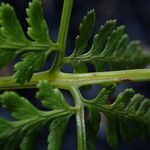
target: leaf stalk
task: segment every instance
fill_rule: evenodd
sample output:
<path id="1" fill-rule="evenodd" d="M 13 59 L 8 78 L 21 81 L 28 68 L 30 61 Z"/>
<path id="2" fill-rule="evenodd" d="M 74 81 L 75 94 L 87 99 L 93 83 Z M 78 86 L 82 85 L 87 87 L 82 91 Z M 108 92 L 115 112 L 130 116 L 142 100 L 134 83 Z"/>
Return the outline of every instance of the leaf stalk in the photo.
<path id="1" fill-rule="evenodd" d="M 75 101 L 76 108 L 78 108 L 77 112 L 76 113 L 76 119 L 77 133 L 77 137 L 78 141 L 77 139 L 78 150 L 86 150 L 86 137 L 85 124 L 84 109 L 84 105 L 82 101 L 81 102 L 80 92 L 75 87 L 71 87 L 70 90 L 71 93 Z"/>
<path id="2" fill-rule="evenodd" d="M 105 84 L 103 85 L 110 84 L 124 82 L 133 82 L 150 81 L 150 69 L 135 69 L 133 70 L 113 71 L 108 72 L 104 72 L 82 73 L 75 74 L 58 72 L 57 74 L 49 73 L 49 71 L 48 71 L 37 73 L 34 74 L 30 82 L 26 83 L 23 85 L 16 83 L 15 82 L 14 78 L 10 76 L 6 77 L 0 77 L 0 90 L 18 89 L 35 88 L 36 88 L 36 86 L 39 81 L 44 79 L 47 80 L 54 86 L 61 89 L 66 89 L 70 88 L 70 86 L 74 85 L 75 87 L 79 87 L 87 85 L 96 84 Z"/>

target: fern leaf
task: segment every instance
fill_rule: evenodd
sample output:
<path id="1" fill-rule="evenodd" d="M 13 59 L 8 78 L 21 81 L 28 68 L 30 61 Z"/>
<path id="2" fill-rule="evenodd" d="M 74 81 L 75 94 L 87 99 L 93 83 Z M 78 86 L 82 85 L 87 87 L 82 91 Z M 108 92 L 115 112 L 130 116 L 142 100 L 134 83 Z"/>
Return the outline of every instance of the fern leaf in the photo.
<path id="1" fill-rule="evenodd" d="M 132 89 L 128 89 L 121 93 L 120 94 L 117 98 L 114 103 L 110 104 L 107 103 L 108 98 L 109 98 L 114 90 L 110 88 L 103 88 L 100 93 L 95 99 L 91 101 L 83 100 L 87 106 L 88 107 L 92 110 L 98 111 L 104 113 L 107 119 L 106 137 L 109 144 L 113 146 L 117 146 L 118 140 L 119 133 L 124 141 L 128 141 L 134 139 L 134 138 L 145 139 L 150 136 L 150 131 L 149 127 L 150 119 L 150 110 L 149 112 L 150 104 L 150 100 L 145 98 L 141 95 L 139 94 L 135 94 L 134 90 Z"/>
<path id="2" fill-rule="evenodd" d="M 39 129 L 39 125 L 35 127 L 28 132 L 26 134 L 23 138 L 23 139 L 20 145 L 20 149 L 23 150 L 33 150 L 35 146 L 34 147 L 36 140 L 36 139 L 38 135 Z"/>
<path id="3" fill-rule="evenodd" d="M 13 126 L 12 125 L 10 122 L 4 119 L 0 118 L 0 140 L 2 136 L 3 137 L 7 137 L 8 134 L 11 134 Z"/>
<path id="4" fill-rule="evenodd" d="M 38 109 L 34 106 L 26 99 L 13 92 L 6 92 L 0 95 L 0 102 L 3 107 L 6 108 L 11 111 L 12 116 L 17 120 L 11 121 L 4 119 L 0 118 L 0 148 L 2 149 L 8 150 L 12 145 L 12 150 L 17 150 L 20 146 L 21 150 L 33 149 L 34 145 L 34 143 L 38 134 L 38 133 L 45 124 L 49 124 L 51 121 L 50 129 L 51 131 L 49 137 L 49 142 L 54 139 L 56 139 L 56 142 L 52 142 L 53 146 L 57 148 L 59 146 L 57 142 L 60 142 L 66 127 L 69 117 L 74 113 L 70 110 L 72 109 L 66 109 L 69 107 L 67 103 L 66 105 L 62 95 L 58 89 L 52 89 L 52 88 L 48 83 L 48 82 L 41 81 L 38 86 L 39 90 L 38 94 L 37 94 L 42 100 L 46 102 L 46 104 L 44 103 L 43 105 L 47 106 L 48 103 L 48 108 L 52 109 L 54 110 L 47 111 L 43 111 Z M 55 99 L 56 97 L 59 102 L 53 100 L 53 99 L 57 100 Z M 47 91 L 42 91 L 46 89 L 47 87 Z M 48 147 L 50 147 L 50 142 Z M 62 106 L 60 105 L 63 104 Z"/>
<path id="5" fill-rule="evenodd" d="M 30 81 L 32 76 L 34 72 L 39 71 L 42 66 L 44 65 L 47 58 L 54 49 L 56 50 L 56 49 L 49 36 L 49 31 L 45 19 L 44 21 L 42 6 L 41 7 L 41 2 L 38 0 L 32 0 L 34 1 L 29 4 L 29 8 L 27 10 L 28 19 L 27 20 L 30 26 L 28 30 L 28 33 L 32 40 L 27 39 L 23 31 L 15 13 L 12 7 L 8 4 L 6 4 L 2 3 L 0 7 L 0 68 L 4 67 L 6 65 L 12 60 L 21 55 L 23 60 L 15 64 L 15 73 L 14 75 L 16 82 L 23 84 L 26 82 Z"/>
<path id="6" fill-rule="evenodd" d="M 95 11 L 93 10 L 89 12 L 88 12 L 86 16 L 83 19 L 80 25 L 79 30 L 79 34 L 76 38 L 75 45 L 75 50 L 73 54 L 73 55 L 77 56 L 83 53 L 86 47 L 87 47 L 88 41 L 92 32 L 95 21 Z"/>
<path id="7" fill-rule="evenodd" d="M 39 70 L 45 62 L 47 58 L 47 55 L 44 53 L 42 52 L 38 53 L 40 52 L 34 53 L 36 52 L 31 52 L 29 53 L 28 53 L 24 56 L 23 61 L 20 62 L 15 65 L 15 69 L 16 73 L 14 74 L 14 78 L 16 78 L 16 82 L 18 82 L 22 84 L 26 82 L 27 80 L 27 82 L 31 80 L 29 79 L 31 79 L 34 72 Z"/>
<path id="8" fill-rule="evenodd" d="M 16 49 L 14 49 L 14 45 L 17 45 L 18 48 L 18 43 L 22 43 L 22 45 L 27 44 L 28 41 L 27 40 L 20 25 L 20 24 L 16 18 L 15 12 L 14 11 L 12 7 L 8 4 L 4 4 L 2 3 L 0 7 L 0 68 L 1 68 L 7 64 L 13 59 L 16 57 Z M 4 58 L 6 59 L 3 59 Z"/>
<path id="9" fill-rule="evenodd" d="M 63 96 L 59 90 L 57 89 L 53 89 L 51 85 L 46 81 L 41 81 L 43 82 L 39 82 L 38 87 L 40 89 L 36 96 L 39 99 L 41 99 L 42 103 L 45 107 L 47 107 L 51 109 L 66 109 L 66 110 L 68 109 L 69 111 L 70 107 L 65 101 Z"/>
<path id="10" fill-rule="evenodd" d="M 21 97 L 17 94 L 13 92 L 5 92 L 0 96 L 1 102 L 2 104 L 12 112 L 12 116 L 16 118 L 17 119 L 22 120 L 30 118 L 36 116 L 40 115 L 39 114 L 38 110 L 30 103 L 29 102 L 29 101 L 22 97 Z"/>
<path id="11" fill-rule="evenodd" d="M 28 33 L 31 38 L 36 41 L 41 43 L 41 42 L 43 43 L 48 42 L 52 43 L 51 42 L 49 38 L 49 32 L 46 22 L 43 17 L 43 11 L 41 5 L 41 1 L 39 0 L 33 0 L 33 1 L 29 3 L 29 8 L 27 10 L 27 16 L 28 14 L 27 22 L 29 23 L 30 27 L 28 29 Z"/>
<path id="12" fill-rule="evenodd" d="M 56 119 L 53 121 L 52 122 L 50 125 L 50 133 L 48 139 L 48 150 L 59 150 L 61 149 L 61 145 L 62 139 L 68 123 L 68 118 L 64 117 L 62 118 Z"/>
<path id="13" fill-rule="evenodd" d="M 27 42 L 27 40 L 24 34 L 20 24 L 16 18 L 15 12 L 14 11 L 12 7 L 8 4 L 3 4 L 2 2 L 2 5 L 0 7 L 0 11 L 1 13 L 0 18 L 1 22 L 0 23 L 2 27 L 1 28 L 1 32 L 5 38 L 6 38 L 11 41 L 25 43 Z"/>
<path id="14" fill-rule="evenodd" d="M 112 70 L 133 69 L 142 68 L 149 64 L 150 62 L 150 56 L 148 53 L 144 52 L 140 45 L 137 41 L 133 41 L 129 42 L 129 38 L 128 38 L 127 34 L 124 33 L 124 28 L 126 27 L 122 26 L 116 27 L 116 22 L 115 20 L 111 20 L 106 22 L 103 26 L 101 26 L 98 32 L 95 36 L 91 47 L 88 52 L 85 51 L 89 38 L 88 38 L 82 43 L 86 43 L 83 47 L 82 51 L 79 50 L 77 45 L 75 45 L 75 49 L 72 55 L 69 56 L 65 58 L 65 63 L 71 64 L 77 71 L 76 67 L 77 68 L 80 68 L 79 71 L 81 70 L 80 66 L 82 65 L 84 66 L 82 70 L 87 72 L 88 71 L 87 66 L 88 63 L 92 63 L 95 67 L 97 72 L 98 71 L 104 71 L 107 69 Z M 93 28 L 93 24 L 91 24 L 91 29 Z M 90 32 L 91 34 L 91 30 L 89 30 Z"/>
<path id="15" fill-rule="evenodd" d="M 86 47 L 87 47 L 89 38 L 90 38 L 94 25 L 95 21 L 95 14 L 94 10 L 90 11 L 89 11 L 85 17 L 83 19 L 80 25 L 79 30 L 79 34 L 76 38 L 75 44 L 75 48 L 73 54 L 72 53 L 71 58 L 73 58 L 79 56 L 84 52 Z M 76 63 L 73 63 L 74 69 L 74 73 L 80 73 L 87 72 L 87 69 L 86 64 L 85 66 L 83 62 L 82 64 L 78 62 L 79 63 L 74 62 Z"/>
<path id="16" fill-rule="evenodd" d="M 100 115 L 101 114 L 97 111 L 89 110 L 88 118 L 87 123 L 87 144 L 88 150 L 95 150 L 96 145 L 96 141 L 97 133 L 99 129 L 100 123 L 100 118 L 101 120 Z"/>
<path id="17" fill-rule="evenodd" d="M 3 50 L 0 50 L 0 69 L 4 66 L 8 64 L 9 62 L 15 58 L 15 52 L 13 51 L 8 51 L 4 52 Z M 5 59 L 4 60 L 4 58 L 5 58 Z"/>
<path id="18" fill-rule="evenodd" d="M 110 145 L 110 146 L 115 147 L 118 145 L 118 133 L 117 130 L 118 132 L 118 127 L 115 121 L 117 121 L 111 118 L 110 117 L 107 121 L 106 133 L 106 137 L 107 141 Z"/>
<path id="19" fill-rule="evenodd" d="M 96 55 L 103 51 L 103 49 L 104 49 L 107 42 L 108 36 L 110 36 L 115 28 L 116 24 L 116 20 L 109 20 L 111 21 L 107 21 L 105 25 L 100 27 L 99 31 L 98 32 L 95 36 L 93 42 L 90 53 L 92 54 L 90 55 Z"/>
<path id="20" fill-rule="evenodd" d="M 14 137 L 3 141 L 1 139 L 0 148 L 4 150 L 9 150 L 11 146 L 11 150 L 16 150 L 18 146 L 18 142 L 19 142 L 16 138 L 16 141 L 15 141 L 12 139 L 16 137 L 15 135 Z"/>

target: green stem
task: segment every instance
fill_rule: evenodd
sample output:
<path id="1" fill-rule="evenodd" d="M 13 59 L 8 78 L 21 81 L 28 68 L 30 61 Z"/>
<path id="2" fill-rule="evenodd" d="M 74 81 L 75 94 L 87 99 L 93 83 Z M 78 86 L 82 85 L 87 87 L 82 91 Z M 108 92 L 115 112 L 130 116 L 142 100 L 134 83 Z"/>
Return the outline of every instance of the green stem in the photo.
<path id="1" fill-rule="evenodd" d="M 68 33 L 70 21 L 71 13 L 72 12 L 73 0 L 64 0 L 64 3 L 62 13 L 61 20 L 60 24 L 58 37 L 57 42 L 57 43 L 59 46 L 59 53 L 56 55 L 58 55 L 56 59 L 56 62 L 51 71 L 52 72 L 57 72 L 60 68 L 64 59 L 65 55 L 65 52 L 67 40 Z"/>
<path id="2" fill-rule="evenodd" d="M 67 89 L 72 85 L 79 87 L 92 84 L 109 84 L 123 82 L 133 82 L 146 81 L 150 81 L 150 69 L 136 69 L 134 70 L 126 70 L 120 71 L 100 72 L 92 73 L 72 74 L 59 72 L 56 74 L 49 74 L 49 72 L 48 71 L 39 73 L 35 73 L 32 78 L 30 82 L 26 83 L 23 85 L 17 84 L 12 77 L 0 77 L 0 89 L 3 90 L 12 89 L 31 88 L 35 88 L 39 80 L 47 80 L 54 86 L 58 88 Z"/>
<path id="3" fill-rule="evenodd" d="M 84 106 L 82 101 L 81 100 L 80 95 L 78 89 L 77 89 L 73 87 L 72 88 L 71 86 L 70 91 L 75 101 L 75 103 L 77 110 L 76 115 L 77 131 L 77 138 L 78 150 L 86 150 L 86 138 L 85 123 L 84 110 Z"/>
<path id="4" fill-rule="evenodd" d="M 64 51 L 66 47 L 67 38 L 69 26 L 71 13 L 73 4 L 73 0 L 64 0 L 63 10 L 62 12 L 61 21 L 59 29 L 58 39 L 57 42 L 60 46 L 62 51 Z"/>

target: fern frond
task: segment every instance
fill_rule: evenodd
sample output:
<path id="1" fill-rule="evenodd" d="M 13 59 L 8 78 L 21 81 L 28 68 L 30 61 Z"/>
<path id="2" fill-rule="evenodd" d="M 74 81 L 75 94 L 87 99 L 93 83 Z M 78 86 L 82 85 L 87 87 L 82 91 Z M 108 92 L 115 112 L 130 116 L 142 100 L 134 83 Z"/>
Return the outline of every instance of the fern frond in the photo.
<path id="1" fill-rule="evenodd" d="M 100 94 L 93 100 L 89 101 L 87 100 L 83 100 L 89 109 L 97 111 L 104 113 L 107 119 L 106 137 L 109 144 L 113 146 L 117 146 L 118 140 L 119 133 L 124 141 L 129 141 L 135 138 L 139 138 L 139 139 L 143 140 L 150 136 L 150 129 L 149 125 L 150 121 L 150 100 L 139 94 L 135 94 L 134 90 L 132 89 L 127 89 L 118 96 L 114 103 L 110 104 L 109 105 L 107 101 L 109 97 L 114 90 L 114 89 L 109 87 L 101 90 Z"/>
<path id="2" fill-rule="evenodd" d="M 7 147 L 12 145 L 12 150 L 15 150 L 19 148 L 19 147 L 23 150 L 32 149 L 37 136 L 40 133 L 38 133 L 45 124 L 50 124 L 50 134 L 48 139 L 49 144 L 48 149 L 52 149 L 49 147 L 58 147 L 58 141 L 60 146 L 61 142 L 61 136 L 64 132 L 68 122 L 69 117 L 73 114 L 73 112 L 68 104 L 63 101 L 64 99 L 62 95 L 58 89 L 53 89 L 49 83 L 45 81 L 41 81 L 38 86 L 39 89 L 38 98 L 39 96 L 44 105 L 51 109 L 50 111 L 43 111 L 38 109 L 34 106 L 26 99 L 13 92 L 6 92 L 1 95 L 0 96 L 0 101 L 3 107 L 6 108 L 11 111 L 12 116 L 17 120 L 13 121 L 10 121 L 6 119 L 0 118 L 0 148 L 8 149 Z M 58 127 L 54 128 L 54 124 L 58 121 Z M 52 140 L 55 139 L 52 143 L 50 141 Z M 49 92 L 51 96 L 49 99 Z M 58 102 L 54 100 L 57 98 Z M 54 101 L 51 101 L 53 97 Z M 46 92 L 45 90 L 46 87 Z"/>
<path id="3" fill-rule="evenodd" d="M 5 108 L 11 111 L 11 115 L 15 120 L 11 121 L 0 117 L 0 149 L 9 150 L 15 150 L 19 148 L 22 150 L 29 150 L 34 149 L 34 143 L 39 132 L 44 125 L 48 124 L 50 133 L 47 140 L 48 146 L 48 150 L 59 150 L 61 147 L 61 143 L 63 136 L 68 124 L 69 119 L 74 113 L 76 116 L 78 144 L 78 149 L 86 149 L 85 121 L 84 110 L 85 106 L 88 107 L 89 113 L 87 119 L 87 141 L 89 150 L 95 150 L 96 136 L 99 128 L 100 118 L 100 113 L 103 113 L 107 119 L 106 138 L 110 145 L 117 146 L 119 134 L 125 142 L 134 138 L 145 139 L 150 136 L 150 100 L 139 94 L 135 94 L 135 90 L 129 89 L 122 92 L 112 104 L 108 103 L 107 101 L 114 91 L 117 85 L 112 86 L 112 83 L 118 82 L 129 77 L 135 81 L 149 79 L 149 70 L 145 69 L 142 78 L 139 70 L 118 71 L 110 73 L 105 73 L 69 74 L 61 72 L 61 67 L 65 64 L 72 64 L 74 73 L 81 73 L 88 72 L 88 63 L 93 64 L 97 72 L 108 70 L 119 70 L 143 68 L 150 63 L 150 57 L 149 53 L 144 52 L 138 41 L 130 41 L 128 36 L 124 31 L 126 27 L 122 26 L 117 27 L 116 20 L 112 20 L 108 21 L 102 26 L 94 37 L 91 47 L 88 51 L 90 37 L 95 24 L 95 14 L 94 10 L 88 12 L 81 22 L 79 29 L 79 34 L 76 38 L 74 51 L 69 57 L 64 57 L 68 30 L 69 22 L 73 1 L 69 1 L 65 0 L 64 3 L 58 36 L 57 43 L 53 43 L 49 35 L 49 30 L 44 17 L 41 0 L 32 0 L 29 5 L 26 11 L 27 15 L 27 21 L 29 25 L 27 33 L 29 38 L 26 37 L 18 20 L 14 10 L 9 4 L 0 4 L 0 69 L 20 55 L 22 59 L 14 65 L 15 71 L 13 76 L 16 82 L 22 84 L 31 80 L 33 74 L 41 69 L 48 57 L 53 52 L 57 52 L 56 58 L 53 63 L 51 74 L 47 72 L 36 74 L 31 82 L 24 86 L 13 83 L 14 80 L 10 77 L 2 78 L 2 87 L 7 82 L 10 89 L 13 85 L 23 88 L 35 84 L 40 79 L 49 79 L 49 81 L 42 81 L 36 86 L 39 90 L 36 94 L 36 98 L 40 99 L 43 106 L 50 110 L 44 111 L 37 108 L 25 98 L 20 96 L 14 92 L 5 92 L 0 95 L 0 105 Z M 101 83 L 105 86 L 95 99 L 89 101 L 81 97 L 79 88 L 85 85 L 86 87 L 96 83 Z M 71 93 L 75 103 L 74 107 L 70 106 L 65 100 L 59 89 L 52 87 L 49 82 L 59 88 L 66 89 Z M 110 87 L 105 85 L 109 83 L 112 82 Z"/>
<path id="4" fill-rule="evenodd" d="M 150 62 L 150 56 L 148 53 L 144 52 L 140 45 L 138 41 L 133 41 L 129 42 L 129 40 L 128 35 L 124 33 L 124 28 L 126 27 L 122 26 L 116 27 L 116 22 L 115 20 L 111 20 L 106 22 L 103 26 L 101 26 L 97 34 L 95 35 L 92 46 L 88 52 L 85 52 L 87 45 L 89 37 L 83 42 L 82 40 L 83 45 L 82 50 L 79 49 L 77 45 L 75 45 L 75 49 L 73 53 L 68 57 L 66 57 L 65 62 L 66 63 L 70 64 L 73 66 L 76 71 L 78 67 L 80 72 L 87 72 L 87 63 L 92 63 L 95 67 L 97 72 L 98 71 L 102 71 L 106 70 L 106 68 L 110 70 L 114 70 L 133 69 L 142 68 L 149 64 Z M 77 38 L 83 35 L 91 35 L 92 30 L 93 26 L 93 19 L 90 19 L 90 24 L 88 21 L 89 12 L 83 20 L 81 24 L 85 23 L 83 22 L 88 22 L 88 26 L 85 26 L 83 31 L 81 32 L 82 27 L 79 31 L 79 36 L 77 36 Z M 91 28 L 88 27 L 91 23 Z M 82 68 L 79 67 L 82 66 Z"/>
<path id="5" fill-rule="evenodd" d="M 49 31 L 46 22 L 43 17 L 43 12 L 40 0 L 33 0 L 33 1 L 29 3 L 29 7 L 27 10 L 27 17 L 28 15 L 27 22 L 28 22 L 30 26 L 28 29 L 28 33 L 29 37 L 33 40 L 28 40 L 24 33 L 18 20 L 14 10 L 9 4 L 6 4 L 2 3 L 0 7 L 0 68 L 1 68 L 7 64 L 16 57 L 21 55 L 22 57 L 22 61 L 15 64 L 15 72 L 14 76 L 17 82 L 22 84 L 29 81 L 31 78 L 34 72 L 40 70 L 40 68 L 44 65 L 47 58 L 54 49 L 56 50 L 56 48 L 53 43 L 50 39 L 49 35 Z M 5 60 L 3 59 L 5 56 Z"/>

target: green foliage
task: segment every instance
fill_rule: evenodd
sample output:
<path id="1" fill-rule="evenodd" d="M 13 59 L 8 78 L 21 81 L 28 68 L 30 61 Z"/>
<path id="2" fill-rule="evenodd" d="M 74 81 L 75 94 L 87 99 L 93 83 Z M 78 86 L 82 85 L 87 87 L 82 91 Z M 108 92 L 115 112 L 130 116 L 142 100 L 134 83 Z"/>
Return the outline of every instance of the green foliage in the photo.
<path id="1" fill-rule="evenodd" d="M 26 82 L 30 81 L 34 72 L 39 70 L 45 62 L 47 58 L 48 55 L 46 53 L 40 52 L 30 52 L 26 54 L 25 54 L 23 58 L 23 61 L 20 62 L 15 65 L 15 69 L 16 73 L 15 72 L 14 76 L 16 80 L 16 82 L 18 82 L 22 84 L 26 81 L 28 81 Z"/>
<path id="2" fill-rule="evenodd" d="M 49 36 L 48 29 L 47 25 L 44 19 L 43 18 L 43 11 L 41 6 L 41 2 L 38 0 L 32 0 L 34 1 L 29 3 L 29 8 L 27 9 L 27 13 L 28 17 L 27 20 L 30 26 L 28 29 L 28 34 L 32 39 L 33 40 L 34 40 L 41 43 L 46 43 L 50 42 L 52 44 L 50 40 L 49 41 Z"/>
<path id="3" fill-rule="evenodd" d="M 88 11 L 87 16 L 84 17 L 80 25 L 79 30 L 79 34 L 76 38 L 75 45 L 75 49 L 72 55 L 73 58 L 77 57 L 75 56 L 80 56 L 85 50 L 86 46 L 87 48 L 89 38 L 90 38 L 91 33 L 94 25 L 95 19 L 95 11 L 93 10 L 89 12 Z M 86 67 L 84 64 L 76 63 L 77 64 L 72 64 L 75 66 L 74 71 L 75 73 L 86 72 L 87 68 L 83 68 Z"/>
<path id="4" fill-rule="evenodd" d="M 1 101 L 3 107 L 6 108 L 11 111 L 12 115 L 16 120 L 14 121 L 9 121 L 5 119 L 1 118 L 0 119 L 0 148 L 9 149 L 8 144 L 11 145 L 12 149 L 16 150 L 19 146 L 20 144 L 20 149 L 22 150 L 33 149 L 34 147 L 34 143 L 39 132 L 42 127 L 46 124 L 50 124 L 50 134 L 48 140 L 49 144 L 48 148 L 49 150 L 54 149 L 58 150 L 61 144 L 61 139 L 62 137 L 68 122 L 69 117 L 73 114 L 72 108 L 68 109 L 70 107 L 63 101 L 63 97 L 62 95 L 59 91 L 58 89 L 53 89 L 47 82 L 43 81 L 44 82 L 41 81 L 38 86 L 39 90 L 38 95 L 43 103 L 43 105 L 47 105 L 48 103 L 48 107 L 54 110 L 48 111 L 44 111 L 40 110 L 35 107 L 26 99 L 13 92 L 6 92 L 1 95 L 0 96 L 0 103 Z M 51 99 L 46 99 L 50 97 L 46 97 L 48 96 L 53 97 L 53 98 L 57 97 L 59 101 L 59 102 L 64 105 L 60 105 L 57 101 L 51 101 Z M 46 86 L 46 91 L 43 91 Z M 64 116 L 61 119 L 60 116 Z M 53 141 L 52 143 L 49 141 Z M 46 93 L 41 93 L 44 92 Z"/>
<path id="5" fill-rule="evenodd" d="M 78 149 L 83 150 L 87 149 L 94 150 L 96 145 L 96 136 L 99 129 L 101 118 L 101 113 L 105 114 L 107 121 L 106 134 L 106 138 L 109 144 L 114 147 L 117 145 L 120 136 L 125 142 L 130 141 L 136 138 L 143 140 L 147 139 L 150 135 L 150 100 L 139 94 L 135 94 L 134 89 L 127 89 L 121 93 L 119 95 L 114 102 L 110 103 L 109 99 L 114 92 L 116 87 L 116 78 L 119 81 L 133 79 L 133 81 L 149 79 L 150 72 L 141 74 L 136 77 L 139 79 L 134 78 L 137 70 L 131 70 L 133 71 L 127 79 L 123 76 L 128 71 L 117 71 L 120 70 L 143 68 L 150 63 L 150 57 L 149 53 L 144 52 L 138 41 L 130 41 L 128 35 L 124 33 L 125 26 L 117 26 L 116 20 L 111 20 L 102 25 L 93 39 L 92 45 L 90 47 L 89 42 L 95 22 L 95 10 L 89 11 L 82 21 L 79 27 L 79 34 L 75 40 L 75 47 L 73 52 L 70 56 L 65 57 L 64 47 L 66 47 L 66 39 L 68 31 L 69 19 L 73 2 L 73 0 L 64 0 L 64 7 L 62 13 L 62 17 L 57 42 L 53 43 L 49 35 L 49 30 L 46 22 L 44 18 L 43 10 L 41 4 L 41 0 L 32 0 L 29 5 L 26 11 L 27 15 L 27 22 L 29 25 L 27 33 L 28 39 L 25 35 L 15 13 L 14 9 L 8 4 L 1 3 L 0 8 L 0 69 L 17 57 L 21 55 L 21 60 L 14 65 L 15 72 L 13 78 L 9 77 L 0 78 L 0 87 L 8 89 L 15 88 L 27 88 L 34 87 L 39 89 L 35 97 L 39 99 L 43 106 L 50 110 L 44 111 L 37 108 L 28 100 L 14 92 L 5 92 L 0 95 L 0 105 L 10 111 L 13 118 L 11 121 L 0 117 L 0 149 L 5 150 L 14 150 L 18 149 L 25 150 L 30 150 L 34 149 L 34 144 L 39 133 L 43 126 L 48 124 L 49 128 L 48 145 L 48 150 L 57 150 L 61 149 L 61 145 L 65 131 L 67 127 L 69 119 L 72 115 L 76 115 L 78 144 Z M 84 84 L 85 87 L 95 84 L 103 83 L 103 88 L 99 92 L 95 99 L 91 100 L 84 99 L 81 95 L 80 90 Z M 53 65 L 48 71 L 34 74 L 39 71 L 46 62 L 49 55 L 55 51 L 56 53 L 56 58 L 53 63 Z M 64 97 L 59 89 L 64 89 L 69 91 L 72 95 L 75 102 L 75 106 L 71 106 L 66 102 Z M 61 73 L 61 67 L 65 64 L 69 64 L 73 66 L 73 74 Z M 89 63 L 94 65 L 97 73 L 87 73 Z M 88 108 L 87 120 L 85 120 L 84 110 L 85 106 Z M 109 69 L 108 73 L 100 73 Z M 113 77 L 108 79 L 113 83 L 107 81 L 108 77 Z M 121 73 L 119 77 L 117 73 Z M 39 82 L 40 79 L 44 80 Z M 116 72 L 110 72 L 116 70 Z"/>
<path id="6" fill-rule="evenodd" d="M 38 138 L 38 134 L 40 130 L 40 126 L 36 126 L 38 127 L 35 127 L 31 129 L 29 129 L 31 130 L 27 132 L 25 136 L 24 136 L 20 145 L 20 149 L 23 150 L 33 150 L 35 148 L 34 144 L 36 141 L 37 136 Z"/>
<path id="7" fill-rule="evenodd" d="M 87 123 L 87 146 L 88 150 L 95 150 L 96 145 L 97 133 L 99 129 L 100 123 L 100 119 L 101 119 L 99 111 L 94 111 L 96 110 L 92 111 L 94 110 L 89 110 L 88 118 Z"/>
<path id="8" fill-rule="evenodd" d="M 57 88 L 53 89 L 47 81 L 43 81 L 38 84 L 38 88 L 40 88 L 40 89 L 36 96 L 39 99 L 41 99 L 43 105 L 48 108 L 51 109 L 64 109 L 64 107 L 67 111 L 67 109 L 70 110 L 70 106 L 66 103 L 63 96 L 59 90 Z"/>
<path id="9" fill-rule="evenodd" d="M 97 72 L 98 71 L 102 71 L 106 70 L 106 66 L 108 66 L 109 70 L 116 70 L 131 69 L 142 68 L 150 63 L 150 55 L 146 53 L 144 53 L 142 48 L 140 47 L 139 42 L 135 41 L 129 42 L 129 40 L 128 36 L 124 32 L 125 27 L 123 26 L 116 27 L 116 22 L 115 20 L 111 20 L 106 22 L 105 25 L 101 26 L 97 34 L 95 35 L 92 46 L 88 52 L 85 52 L 86 47 L 91 34 L 95 18 L 94 12 L 92 11 L 88 13 L 86 17 L 84 18 L 80 27 L 79 34 L 81 36 L 77 36 L 76 44 L 75 45 L 75 50 L 72 55 L 66 58 L 65 63 L 72 64 L 70 65 L 74 66 L 75 70 L 80 70 L 77 72 L 87 72 L 87 66 L 85 66 L 89 63 L 92 63 L 95 67 Z M 77 41 L 80 41 L 83 44 L 78 43 L 77 45 Z M 84 43 L 81 39 L 80 38 L 84 39 Z M 88 28 L 90 24 L 91 28 Z M 83 25 L 86 24 L 88 25 Z"/>
<path id="10" fill-rule="evenodd" d="M 63 136 L 68 123 L 68 119 L 67 117 L 63 117 L 61 118 L 55 119 L 50 125 L 49 130 L 50 128 L 50 133 L 48 139 L 48 144 L 49 142 L 48 149 L 49 150 L 60 150 L 61 148 L 61 144 L 62 138 Z"/>
<path id="11" fill-rule="evenodd" d="M 48 57 L 52 51 L 59 51 L 58 45 L 53 43 L 50 39 L 49 35 L 49 31 L 45 20 L 43 16 L 43 11 L 40 0 L 34 0 L 29 3 L 29 7 L 27 9 L 27 21 L 29 25 L 28 32 L 29 37 L 33 40 L 28 40 L 23 31 L 15 13 L 12 7 L 8 4 L 2 3 L 0 7 L 0 26 L 1 24 L 0 33 L 0 69 L 7 64 L 16 57 L 22 55 L 22 60 L 14 65 L 15 71 L 14 77 L 17 82 L 23 84 L 30 81 L 34 72 L 39 71 L 46 61 Z M 73 54 L 70 56 L 65 58 L 64 63 L 70 63 L 74 68 L 74 73 L 79 73 L 88 72 L 87 63 L 93 63 L 97 71 L 104 71 L 107 65 L 110 70 L 131 69 L 141 68 L 146 65 L 150 63 L 150 58 L 149 54 L 145 54 L 140 46 L 138 42 L 129 42 L 129 38 L 124 32 L 124 26 L 116 27 L 116 20 L 107 21 L 105 25 L 101 26 L 98 32 L 95 36 L 91 48 L 87 53 L 86 51 L 92 30 L 94 26 L 95 18 L 95 13 L 93 9 L 84 17 L 80 25 L 79 30 L 79 34 L 76 38 L 75 43 L 75 48 Z M 5 57 L 5 60 L 2 59 Z"/>
<path id="12" fill-rule="evenodd" d="M 13 59 L 18 56 L 22 55 L 22 61 L 15 64 L 15 72 L 14 76 L 16 80 L 16 82 L 18 82 L 22 84 L 26 82 L 30 81 L 31 78 L 34 72 L 40 70 L 41 66 L 42 67 L 50 53 L 55 49 L 54 45 L 50 39 L 49 36 L 49 31 L 46 23 L 43 17 L 43 11 L 41 6 L 41 2 L 38 0 L 33 0 L 33 2 L 29 3 L 29 7 L 27 10 L 27 16 L 28 16 L 27 20 L 30 26 L 28 29 L 28 33 L 29 37 L 34 41 L 32 41 L 26 38 L 20 24 L 12 7 L 8 4 L 6 4 L 2 3 L 0 7 L 0 61 L 0 68 L 1 68 L 7 64 Z M 2 59 L 5 57 L 5 60 Z"/>
<path id="13" fill-rule="evenodd" d="M 150 134 L 150 129 L 149 125 L 150 121 L 150 110 L 149 112 L 150 106 L 150 100 L 139 94 L 135 94 L 134 90 L 132 89 L 126 89 L 124 92 L 120 93 L 116 100 L 112 104 L 108 104 L 107 100 L 111 94 L 114 90 L 114 89 L 109 87 L 107 88 L 103 88 L 100 93 L 95 99 L 90 101 L 86 100 L 83 100 L 87 107 L 92 110 L 97 111 L 104 113 L 107 119 L 106 137 L 108 142 L 113 146 L 117 146 L 118 140 L 119 133 L 124 141 L 129 141 L 135 138 L 138 138 L 142 140 L 149 136 Z"/>
<path id="14" fill-rule="evenodd" d="M 16 118 L 17 119 L 22 119 L 22 120 L 34 117 L 34 116 L 38 116 L 39 115 L 39 111 L 27 100 L 23 97 L 21 97 L 17 94 L 13 92 L 6 92 L 2 94 L 0 98 L 1 98 L 1 102 L 3 105 L 5 107 L 11 111 L 12 112 L 12 116 Z"/>
<path id="15" fill-rule="evenodd" d="M 26 43 L 27 41 L 27 40 L 24 34 L 19 22 L 16 18 L 16 15 L 12 7 L 8 4 L 5 4 L 3 2 L 0 8 L 1 16 L 0 15 L 1 25 L 1 33 L 2 35 L 0 36 L 4 36 L 2 40 L 2 42 L 7 42 L 7 40 L 8 40 L 17 44 L 17 42 Z"/>

